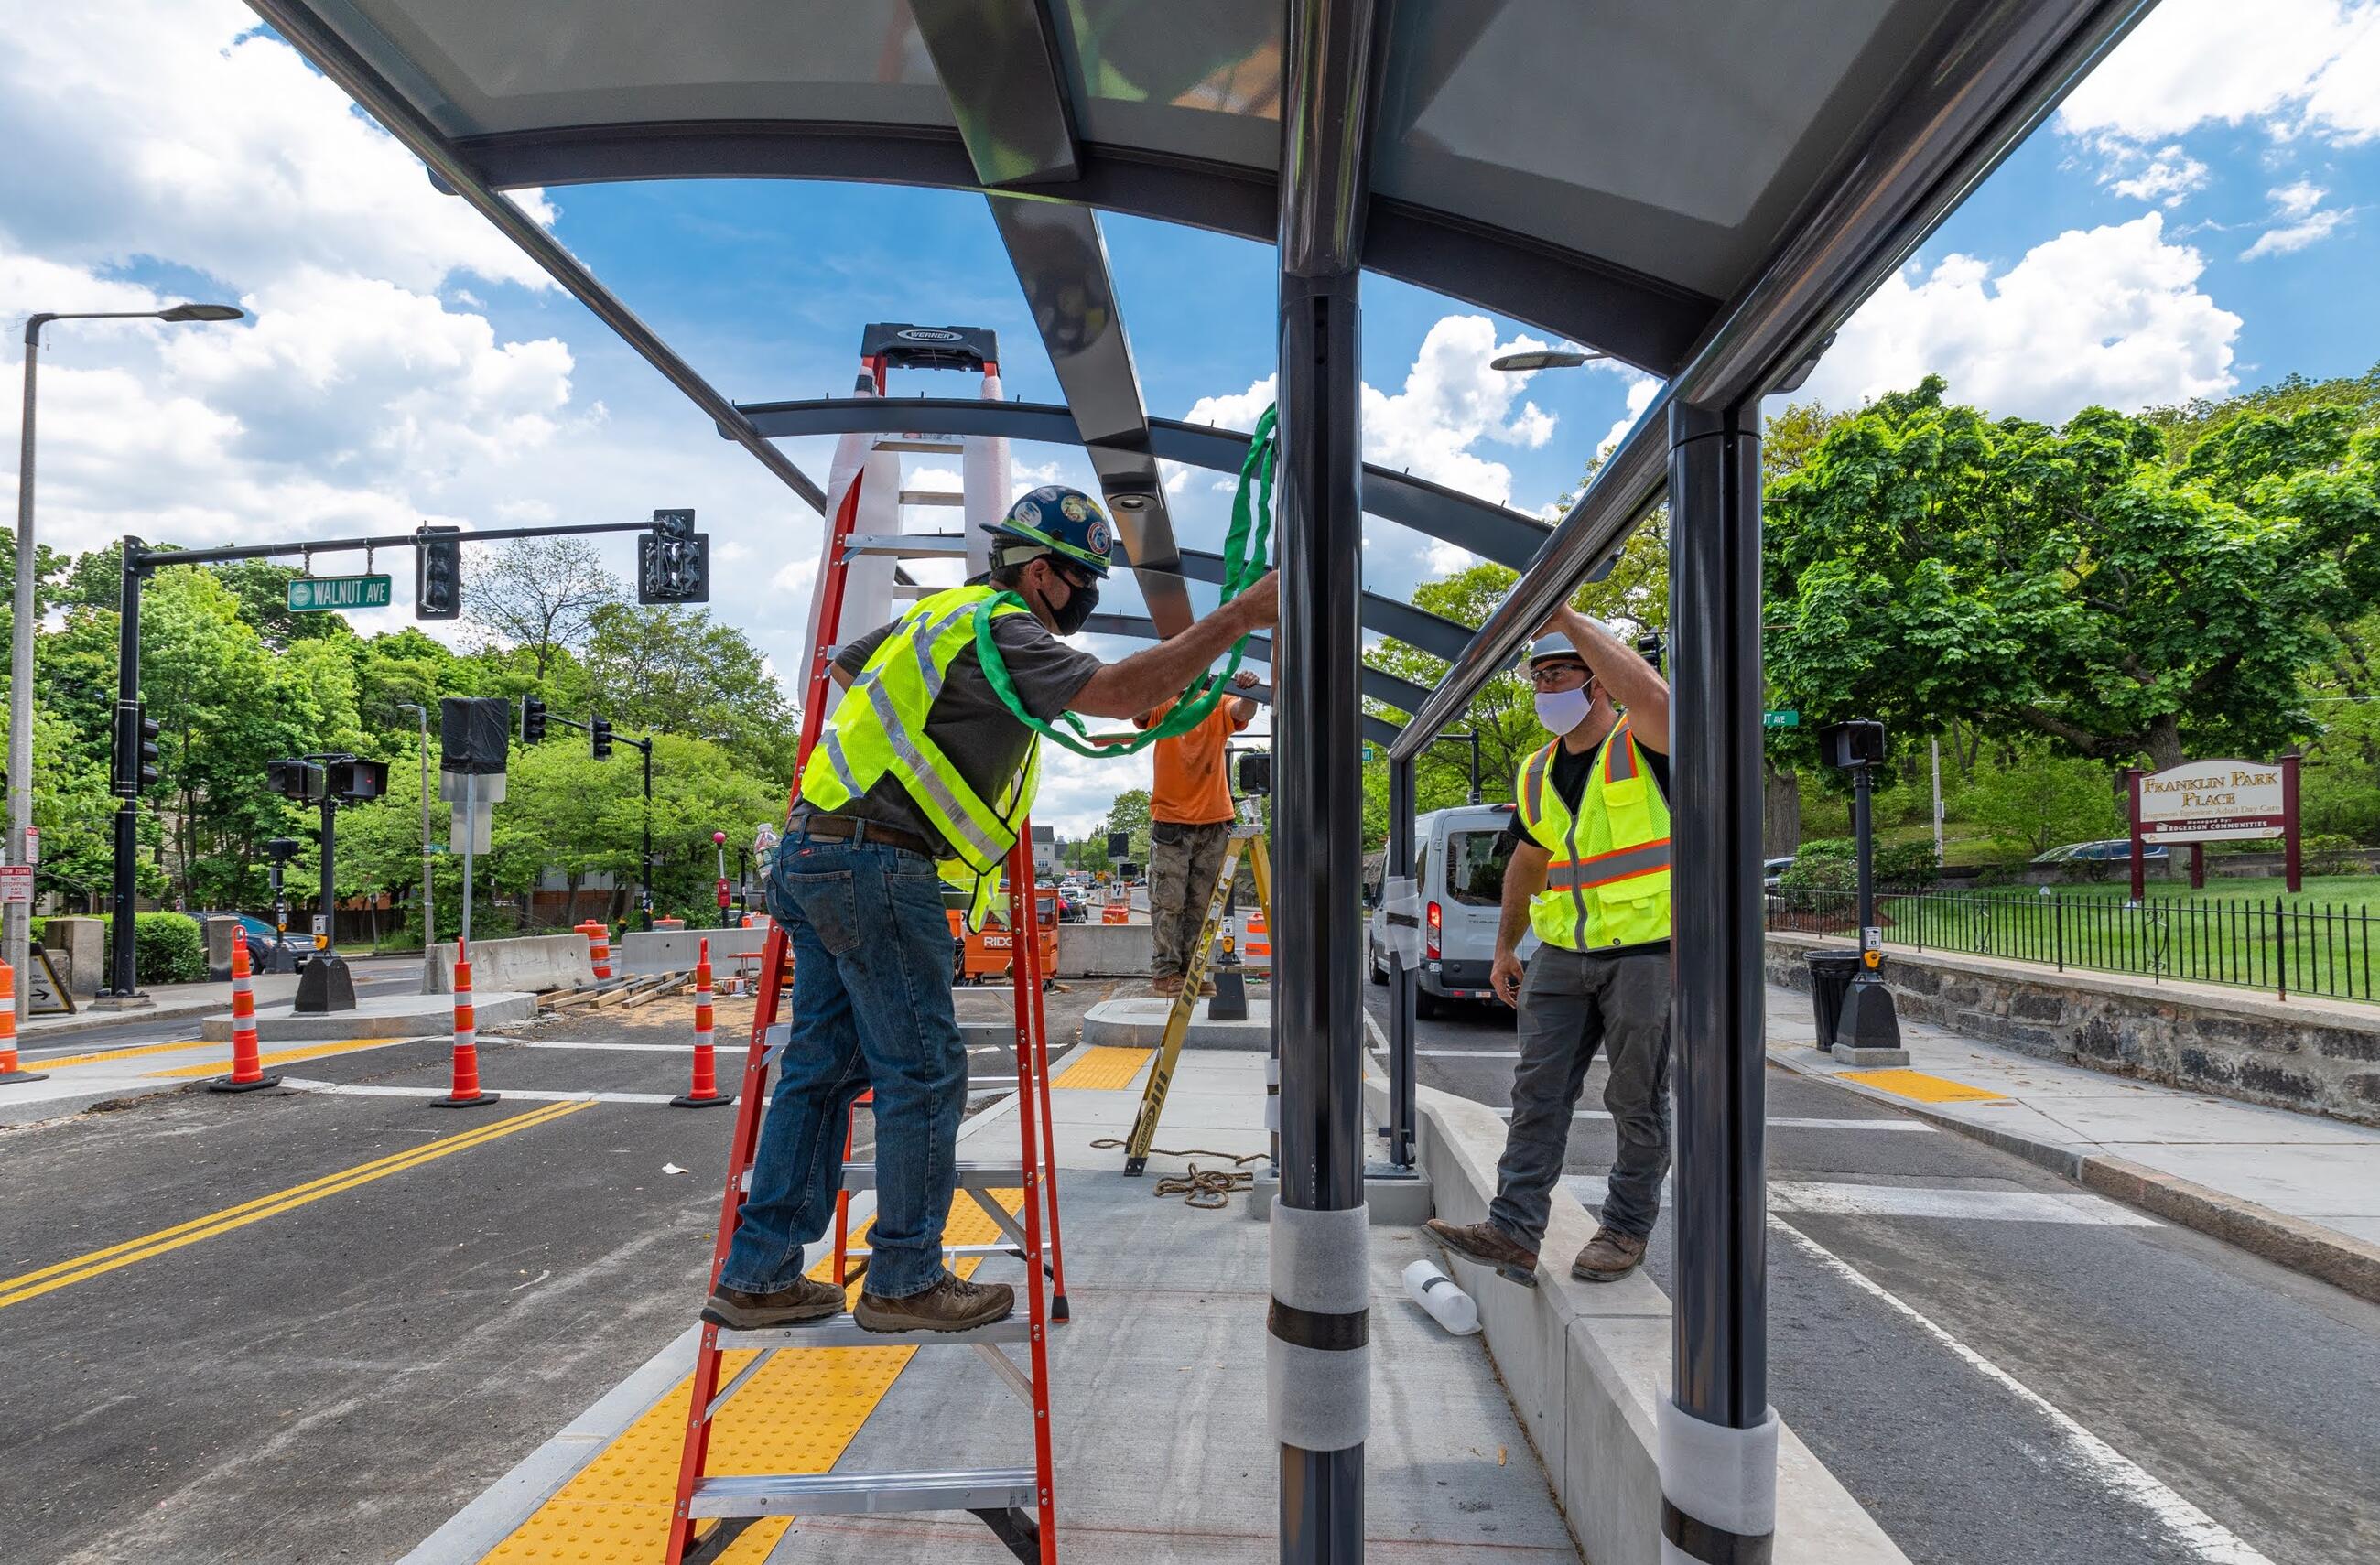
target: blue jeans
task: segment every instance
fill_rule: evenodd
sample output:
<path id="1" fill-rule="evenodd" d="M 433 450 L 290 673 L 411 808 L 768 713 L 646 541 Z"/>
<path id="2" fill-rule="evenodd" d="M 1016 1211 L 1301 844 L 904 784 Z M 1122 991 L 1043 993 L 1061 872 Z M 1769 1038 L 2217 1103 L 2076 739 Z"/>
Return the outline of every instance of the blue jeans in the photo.
<path id="1" fill-rule="evenodd" d="M 767 888 L 769 910 L 788 929 L 795 959 L 790 1018 L 792 1030 L 760 1134 L 750 1192 L 720 1280 L 724 1286 L 760 1294 L 788 1287 L 803 1270 L 803 1246 L 822 1237 L 834 1216 L 850 1108 L 873 1086 L 877 1209 L 870 1234 L 867 1290 L 880 1296 L 904 1298 L 942 1280 L 941 1237 L 954 1186 L 954 1142 L 965 1098 L 968 1062 L 951 1001 L 952 943 L 940 882 L 931 861 L 914 851 L 789 834 L 778 849 Z"/>

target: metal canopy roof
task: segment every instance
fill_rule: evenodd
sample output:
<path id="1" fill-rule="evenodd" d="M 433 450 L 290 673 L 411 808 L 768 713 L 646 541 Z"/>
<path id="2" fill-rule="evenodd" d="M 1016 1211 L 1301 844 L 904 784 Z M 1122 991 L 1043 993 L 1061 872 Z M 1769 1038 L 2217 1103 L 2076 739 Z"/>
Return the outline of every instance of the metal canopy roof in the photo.
<path id="1" fill-rule="evenodd" d="M 1803 359 L 2150 5 L 2151 0 L 1710 0 L 1633 6 L 1566 0 L 1394 6 L 1368 68 L 1354 221 L 1362 266 L 1537 325 L 1658 375 L 1670 383 L 1557 528 L 1407 477 L 1366 469 L 1366 509 L 1526 571 L 1517 590 L 1463 648 L 1435 625 L 1421 644 L 1455 664 L 1395 746 L 1400 759 L 1418 752 L 1574 582 L 1605 561 L 1667 482 L 1667 405 L 1724 406 L 1758 394 Z M 1068 403 L 1002 406 L 1000 433 L 1082 443 L 1106 489 L 1159 634 L 1188 623 L 1183 578 L 1204 573 L 1175 545 L 1156 461 L 1230 468 L 1245 437 L 1147 417 L 1096 222 L 1097 209 L 1146 215 L 1273 241 L 1287 214 L 1336 194 L 1281 189 L 1287 0 L 581 0 L 558 7 L 456 0 L 249 0 L 255 9 L 358 101 L 814 508 L 820 490 L 771 439 L 844 428 L 836 404 L 731 405 L 497 190 L 522 186 L 669 177 L 805 177 L 984 190 Z M 1375 597 L 1364 605 L 1373 626 L 1415 612 Z"/>
<path id="2" fill-rule="evenodd" d="M 1022 189 L 1270 240 L 1277 225 L 1283 0 L 576 0 L 570 6 L 492 6 L 482 0 L 311 0 L 300 6 L 388 82 L 493 188 L 660 177 L 787 176 Z M 1668 378 L 1727 300 L 1743 292 L 1858 136 L 1976 5 L 1949 0 L 1696 0 L 1656 6 L 1587 6 L 1570 0 L 1467 0 L 1466 4 L 1398 6 L 1378 67 L 1366 266 L 1570 336 Z"/>

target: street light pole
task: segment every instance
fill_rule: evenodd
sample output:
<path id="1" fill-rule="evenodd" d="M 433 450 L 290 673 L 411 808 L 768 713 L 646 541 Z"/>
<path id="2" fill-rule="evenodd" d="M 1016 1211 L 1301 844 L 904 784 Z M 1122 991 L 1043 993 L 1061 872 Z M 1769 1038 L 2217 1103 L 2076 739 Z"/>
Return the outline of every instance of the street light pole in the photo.
<path id="1" fill-rule="evenodd" d="M 60 320 L 153 319 L 176 322 L 234 321 L 245 314 L 231 305 L 182 305 L 157 311 L 87 312 L 38 312 L 28 317 L 24 330 L 23 401 L 21 415 L 10 678 L 9 735 L 7 756 L 8 825 L 4 861 L 10 867 L 28 866 L 27 835 L 31 824 L 32 724 L 36 560 L 34 520 L 37 367 L 42 329 Z M 0 907 L 0 955 L 20 974 L 28 963 L 30 902 Z M 20 1023 L 27 1014 L 33 986 L 20 981 L 14 1005 Z"/>

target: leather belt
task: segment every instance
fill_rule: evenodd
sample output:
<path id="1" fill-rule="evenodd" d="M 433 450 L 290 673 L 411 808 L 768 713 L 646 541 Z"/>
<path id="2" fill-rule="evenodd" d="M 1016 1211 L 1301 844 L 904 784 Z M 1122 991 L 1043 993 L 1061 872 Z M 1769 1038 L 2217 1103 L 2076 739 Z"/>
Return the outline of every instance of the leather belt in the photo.
<path id="1" fill-rule="evenodd" d="M 827 814 L 814 814 L 794 824 L 795 835 L 888 845 L 910 851 L 930 858 L 937 856 L 934 849 L 922 838 L 913 833 L 883 824 Z"/>

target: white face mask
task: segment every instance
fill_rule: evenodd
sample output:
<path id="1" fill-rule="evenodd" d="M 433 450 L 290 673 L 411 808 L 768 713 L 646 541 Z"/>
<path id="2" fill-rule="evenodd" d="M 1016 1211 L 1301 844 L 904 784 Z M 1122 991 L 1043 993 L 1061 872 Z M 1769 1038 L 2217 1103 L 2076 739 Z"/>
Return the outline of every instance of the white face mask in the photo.
<path id="1" fill-rule="evenodd" d="M 1583 686 L 1566 691 L 1536 691 L 1533 697 L 1537 720 L 1556 736 L 1566 734 L 1585 721 L 1592 708 L 1592 699 L 1586 688 Z"/>

